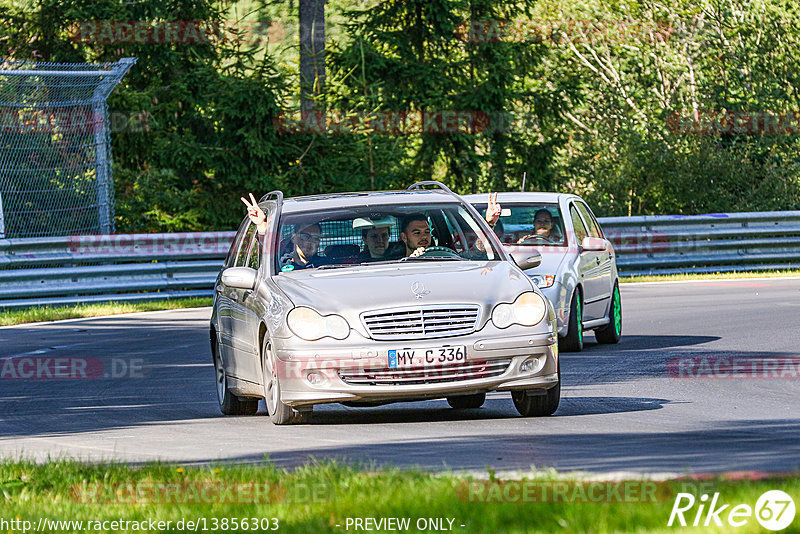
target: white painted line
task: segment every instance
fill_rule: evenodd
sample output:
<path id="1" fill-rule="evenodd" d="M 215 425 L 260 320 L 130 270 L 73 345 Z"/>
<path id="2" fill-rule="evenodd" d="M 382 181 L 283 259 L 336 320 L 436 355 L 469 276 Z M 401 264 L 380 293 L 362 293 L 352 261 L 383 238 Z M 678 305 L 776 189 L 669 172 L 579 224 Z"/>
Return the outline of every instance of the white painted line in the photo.
<path id="1" fill-rule="evenodd" d="M 143 311 L 123 313 L 122 314 L 104 315 L 89 317 L 74 318 L 50 321 L 30 323 L 24 323 L 16 325 L 0 326 L 0 329 L 23 328 L 59 324 L 68 323 L 111 318 L 120 318 L 145 314 L 156 314 L 170 312 L 174 312 L 186 310 L 212 310 L 211 306 L 205 307 L 181 308 L 162 310 Z"/>
<path id="2" fill-rule="evenodd" d="M 676 284 L 698 283 L 722 281 L 738 282 L 759 281 L 800 280 L 800 276 L 787 276 L 785 277 L 769 277 L 747 278 L 713 278 L 690 280 L 671 280 L 642 282 L 621 282 L 620 286 L 647 285 Z"/>

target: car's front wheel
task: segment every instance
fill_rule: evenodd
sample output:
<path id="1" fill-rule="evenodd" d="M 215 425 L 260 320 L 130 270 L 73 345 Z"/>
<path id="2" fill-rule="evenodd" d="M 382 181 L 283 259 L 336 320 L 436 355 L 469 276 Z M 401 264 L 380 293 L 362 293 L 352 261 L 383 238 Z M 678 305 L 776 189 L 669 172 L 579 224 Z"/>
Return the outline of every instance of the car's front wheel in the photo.
<path id="1" fill-rule="evenodd" d="M 219 344 L 217 341 L 214 351 L 214 362 L 218 400 L 221 412 L 225 415 L 253 415 L 257 412 L 258 406 L 258 400 L 245 397 L 240 397 L 232 393 L 228 387 L 227 378 Z"/>
<path id="2" fill-rule="evenodd" d="M 558 381 L 556 385 L 550 389 L 546 390 L 545 394 L 529 395 L 527 390 L 512 391 L 512 399 L 516 409 L 524 417 L 538 417 L 551 415 L 557 410 L 560 400 L 560 388 L 561 384 L 560 365 L 560 359 L 559 357 L 558 370 Z"/>
<path id="3" fill-rule="evenodd" d="M 485 391 L 484 393 L 480 393 L 468 395 L 448 396 L 447 401 L 450 406 L 455 409 L 475 409 L 479 408 L 484 404 L 486 396 Z"/>
<path id="4" fill-rule="evenodd" d="M 269 340 L 265 338 L 262 347 L 264 393 L 267 412 L 273 424 L 278 425 L 283 425 L 307 421 L 310 416 L 311 412 L 300 412 L 288 405 L 281 402 L 280 375 L 277 362 L 271 350 Z"/>
<path id="5" fill-rule="evenodd" d="M 559 350 L 563 352 L 580 352 L 583 347 L 582 303 L 582 299 L 578 288 L 576 288 L 573 293 L 570 304 L 570 313 L 568 321 L 568 330 L 566 336 L 559 338 Z"/>

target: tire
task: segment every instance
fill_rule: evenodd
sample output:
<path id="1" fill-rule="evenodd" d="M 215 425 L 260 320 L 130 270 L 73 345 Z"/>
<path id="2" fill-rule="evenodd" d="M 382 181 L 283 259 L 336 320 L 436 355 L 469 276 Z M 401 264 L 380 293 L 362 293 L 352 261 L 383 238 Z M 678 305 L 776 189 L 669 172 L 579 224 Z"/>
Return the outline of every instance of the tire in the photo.
<path id="1" fill-rule="evenodd" d="M 264 388 L 264 395 L 267 413 L 274 425 L 282 425 L 306 422 L 310 419 L 311 414 L 311 410 L 301 412 L 281 402 L 280 376 L 276 371 L 275 359 L 272 353 L 269 341 L 266 337 L 262 345 L 262 365 Z"/>
<path id="2" fill-rule="evenodd" d="M 527 390 L 512 391 L 512 399 L 515 407 L 521 416 L 526 417 L 537 417 L 550 416 L 557 410 L 560 400 L 560 388 L 561 384 L 560 367 L 560 357 L 557 369 L 558 381 L 555 386 L 547 390 L 544 395 L 529 396 Z"/>
<path id="3" fill-rule="evenodd" d="M 468 409 L 475 409 L 479 408 L 485 403 L 486 393 L 476 393 L 478 394 L 451 396 L 447 396 L 447 402 L 452 408 L 461 410 Z"/>
<path id="4" fill-rule="evenodd" d="M 595 336 L 598 343 L 607 344 L 614 344 L 618 343 L 621 337 L 622 323 L 622 315 L 621 302 L 618 283 L 615 283 L 609 312 L 609 324 L 599 329 L 595 330 Z"/>
<path id="5" fill-rule="evenodd" d="M 213 355 L 217 389 L 217 393 L 220 410 L 224 415 L 253 415 L 257 413 L 258 405 L 258 399 L 253 399 L 245 397 L 240 397 L 233 394 L 228 387 L 226 375 L 218 341 L 216 343 Z"/>
<path id="6" fill-rule="evenodd" d="M 568 323 L 568 330 L 566 336 L 559 338 L 559 350 L 562 352 L 580 352 L 583 347 L 582 305 L 582 301 L 579 289 L 576 288 L 571 299 L 570 306 L 570 313 Z"/>

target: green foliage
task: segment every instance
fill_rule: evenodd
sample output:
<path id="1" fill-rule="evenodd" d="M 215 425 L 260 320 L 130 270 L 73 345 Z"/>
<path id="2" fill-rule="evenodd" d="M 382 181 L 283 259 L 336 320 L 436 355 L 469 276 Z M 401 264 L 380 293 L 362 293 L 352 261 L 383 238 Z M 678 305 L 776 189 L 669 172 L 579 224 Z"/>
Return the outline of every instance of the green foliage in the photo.
<path id="1" fill-rule="evenodd" d="M 129 55 L 140 59 L 109 99 L 109 108 L 140 128 L 124 128 L 112 134 L 118 231 L 167 231 L 232 228 L 244 214 L 238 196 L 281 188 L 286 195 L 404 187 L 417 179 L 441 179 L 458 191 L 518 190 L 525 172 L 528 190 L 570 191 L 584 195 L 602 215 L 800 209 L 800 175 L 798 135 L 709 131 L 693 133 L 675 127 L 695 113 L 800 112 L 800 6 L 775 0 L 679 2 L 668 5 L 630 0 L 599 4 L 585 0 L 331 0 L 327 7 L 328 82 L 313 118 L 324 123 L 346 117 L 358 127 L 286 129 L 286 119 L 297 117 L 299 91 L 296 4 L 273 0 L 138 2 L 119 0 L 31 0 L 27 5 L 0 0 L 0 49 L 5 56 L 49 61 L 111 61 Z M 237 18 L 274 21 L 283 33 L 270 43 L 232 39 L 202 43 L 124 43 L 82 42 L 73 38 L 78 21 L 134 20 L 223 21 Z M 470 130 L 389 132 L 365 118 L 392 113 L 466 112 L 479 119 Z"/>
<path id="2" fill-rule="evenodd" d="M 797 84 L 798 37 L 797 6 L 772 2 L 683 2 L 673 6 L 628 1 L 607 5 L 564 3 L 553 0 L 540 5 L 542 17 L 589 21 L 594 25 L 591 32 L 571 31 L 565 39 L 550 43 L 549 63 L 553 78 L 573 78 L 582 92 L 568 116 L 568 142 L 559 148 L 555 172 L 563 188 L 585 195 L 603 215 L 613 215 L 795 209 L 800 203 L 797 158 L 799 132 L 765 133 L 763 127 L 737 133 L 702 126 L 708 117 L 726 113 L 766 112 L 775 116 L 798 111 Z M 689 129 L 681 129 L 682 120 L 688 119 Z M 700 122 L 691 123 L 696 111 Z"/>

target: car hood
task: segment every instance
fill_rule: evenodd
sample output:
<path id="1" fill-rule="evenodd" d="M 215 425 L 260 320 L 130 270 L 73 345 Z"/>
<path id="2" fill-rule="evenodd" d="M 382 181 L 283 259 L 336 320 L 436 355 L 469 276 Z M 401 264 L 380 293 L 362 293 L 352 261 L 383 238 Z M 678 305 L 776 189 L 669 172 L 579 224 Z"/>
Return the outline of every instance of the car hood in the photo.
<path id="1" fill-rule="evenodd" d="M 499 302 L 512 302 L 520 293 L 531 290 L 533 285 L 528 277 L 522 275 L 519 269 L 509 261 L 454 261 L 427 263 L 399 263 L 332 269 L 295 271 L 272 278 L 295 306 L 309 306 L 324 315 L 334 313 L 344 316 L 351 325 L 359 324 L 361 312 L 391 308 L 428 305 L 478 304 L 482 309 L 482 324 L 490 316 L 492 308 Z"/>
<path id="2" fill-rule="evenodd" d="M 568 249 L 564 247 L 553 247 L 505 246 L 506 251 L 512 254 L 516 257 L 521 258 L 527 255 L 531 255 L 537 252 L 541 254 L 542 258 L 541 264 L 534 268 L 528 269 L 524 272 L 529 275 L 540 274 L 546 274 L 557 275 L 561 266 L 568 254 Z"/>

